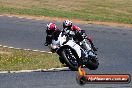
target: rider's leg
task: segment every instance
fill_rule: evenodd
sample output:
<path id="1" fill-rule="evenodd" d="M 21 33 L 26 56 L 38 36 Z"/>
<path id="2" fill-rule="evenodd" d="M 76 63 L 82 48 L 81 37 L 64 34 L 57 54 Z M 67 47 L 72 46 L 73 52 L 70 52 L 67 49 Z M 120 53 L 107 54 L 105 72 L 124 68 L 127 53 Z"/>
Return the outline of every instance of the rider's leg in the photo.
<path id="1" fill-rule="evenodd" d="M 45 46 L 47 46 L 52 43 L 52 37 L 51 37 L 47 35 L 46 38 Z"/>
<path id="2" fill-rule="evenodd" d="M 86 52 L 84 57 L 88 57 L 89 55 L 94 56 L 95 56 L 95 55 L 92 50 L 90 45 L 85 41 L 87 40 L 84 40 L 80 43 L 82 43 L 82 48 L 87 51 L 88 52 Z"/>
<path id="3" fill-rule="evenodd" d="M 80 43 L 82 43 L 83 50 L 84 49 L 88 51 L 92 49 L 91 48 L 89 44 L 84 40 Z"/>

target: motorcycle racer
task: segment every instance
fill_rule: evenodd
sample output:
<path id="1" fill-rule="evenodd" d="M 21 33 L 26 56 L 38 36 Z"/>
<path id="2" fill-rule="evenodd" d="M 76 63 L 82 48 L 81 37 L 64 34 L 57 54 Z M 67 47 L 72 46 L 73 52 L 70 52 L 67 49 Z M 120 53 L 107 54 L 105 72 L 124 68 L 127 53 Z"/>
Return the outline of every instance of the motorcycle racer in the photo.
<path id="1" fill-rule="evenodd" d="M 49 23 L 48 25 L 47 23 L 46 30 L 46 35 L 47 33 L 46 38 L 45 46 L 47 46 L 52 43 L 52 39 L 57 40 L 58 35 L 59 37 L 60 31 L 57 27 L 55 23 Z"/>
<path id="2" fill-rule="evenodd" d="M 72 24 L 72 22 L 68 20 L 65 20 L 63 23 L 63 29 L 65 29 L 69 30 L 74 31 L 75 34 L 74 37 L 73 37 L 76 42 L 80 45 L 79 43 L 81 43 L 81 47 L 88 51 L 91 50 L 91 49 L 87 42 L 85 42 L 87 41 L 83 39 L 87 36 L 86 35 L 85 30 L 81 30 L 78 26 Z M 94 51 L 98 51 L 97 50 L 94 46 L 91 39 L 88 37 L 86 38 L 88 39 L 90 43 L 92 48 L 93 48 Z"/>
<path id="3" fill-rule="evenodd" d="M 57 53 L 59 55 L 59 59 L 61 63 L 66 65 L 67 66 L 72 70 L 78 70 L 78 67 L 81 66 L 89 68 L 90 70 L 94 70 L 97 69 L 99 64 L 97 59 L 97 55 L 92 48 L 93 43 L 91 42 L 93 41 L 89 39 L 91 38 L 87 38 L 89 41 L 91 45 L 91 46 L 87 43 L 86 39 L 86 35 L 84 30 L 81 30 L 78 26 L 72 25 L 72 22 L 68 20 L 67 20 L 63 22 L 63 28 L 64 29 L 60 30 L 56 27 L 55 23 L 51 23 L 47 24 L 46 29 L 46 33 L 47 33 L 45 46 L 48 46 L 51 52 L 53 53 Z"/>

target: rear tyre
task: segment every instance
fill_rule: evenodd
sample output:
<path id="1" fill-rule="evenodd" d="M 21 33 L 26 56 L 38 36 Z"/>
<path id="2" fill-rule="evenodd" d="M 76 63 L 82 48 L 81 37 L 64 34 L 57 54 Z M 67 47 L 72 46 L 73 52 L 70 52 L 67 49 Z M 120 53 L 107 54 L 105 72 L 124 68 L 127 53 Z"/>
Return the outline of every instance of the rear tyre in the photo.
<path id="1" fill-rule="evenodd" d="M 99 64 L 99 63 L 96 57 L 89 56 L 89 60 L 87 62 L 86 67 L 91 70 L 96 70 L 98 68 Z"/>

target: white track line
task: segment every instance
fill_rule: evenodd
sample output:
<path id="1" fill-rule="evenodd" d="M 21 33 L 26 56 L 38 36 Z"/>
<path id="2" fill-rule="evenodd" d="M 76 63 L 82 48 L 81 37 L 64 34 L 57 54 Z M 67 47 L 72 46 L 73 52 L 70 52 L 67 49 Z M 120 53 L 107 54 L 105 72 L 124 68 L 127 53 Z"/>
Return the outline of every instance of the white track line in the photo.
<path id="1" fill-rule="evenodd" d="M 13 49 L 15 47 L 9 47 L 7 48 Z"/>
<path id="2" fill-rule="evenodd" d="M 13 71 L 0 71 L 0 74 L 5 73 L 23 73 L 36 72 L 45 72 L 49 71 L 47 72 L 54 71 L 60 71 L 69 70 L 69 68 L 67 67 L 63 67 L 61 68 L 56 68 L 44 69 L 31 70 L 25 70 Z"/>
<path id="3" fill-rule="evenodd" d="M 13 48 L 19 50 L 22 48 Z"/>
<path id="4" fill-rule="evenodd" d="M 9 46 L 4 46 L 2 47 L 7 48 Z"/>
<path id="5" fill-rule="evenodd" d="M 12 49 L 20 50 L 31 51 L 44 53 L 53 53 L 51 52 L 50 52 L 38 50 L 27 49 L 17 48 L 10 46 L 0 45 L 0 47 L 2 47 Z"/>
<path id="6" fill-rule="evenodd" d="M 34 50 L 32 51 L 38 52 L 40 50 Z"/>

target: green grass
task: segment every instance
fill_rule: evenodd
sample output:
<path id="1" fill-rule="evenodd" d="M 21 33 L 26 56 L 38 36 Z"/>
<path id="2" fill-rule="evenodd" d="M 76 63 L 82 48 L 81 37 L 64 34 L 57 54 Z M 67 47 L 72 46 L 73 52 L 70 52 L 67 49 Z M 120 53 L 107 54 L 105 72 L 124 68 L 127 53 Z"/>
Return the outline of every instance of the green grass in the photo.
<path id="1" fill-rule="evenodd" d="M 75 18 L 88 21 L 104 21 L 115 22 L 132 24 L 132 0 L 28 0 L 24 1 L 18 0 L 0 0 L 0 13 L 4 13 L 21 14 L 25 14 L 39 16 L 46 16 L 59 17 L 63 17 L 71 19 L 71 18 Z"/>
<path id="2" fill-rule="evenodd" d="M 38 69 L 46 69 L 56 67 L 54 68 L 58 67 L 62 67 L 61 63 L 60 63 L 57 55 L 56 54 L 52 54 L 37 52 L 29 51 L 19 50 L 11 49 L 0 47 L 0 71 L 6 71 L 19 70 Z"/>

